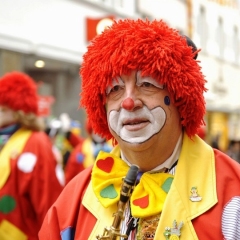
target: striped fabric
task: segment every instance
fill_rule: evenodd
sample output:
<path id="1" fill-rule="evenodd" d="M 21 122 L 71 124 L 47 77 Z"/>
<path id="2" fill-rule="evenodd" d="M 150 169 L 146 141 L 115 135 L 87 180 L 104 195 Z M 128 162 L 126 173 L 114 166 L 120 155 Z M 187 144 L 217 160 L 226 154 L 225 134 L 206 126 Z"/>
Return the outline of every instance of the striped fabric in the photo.
<path id="1" fill-rule="evenodd" d="M 222 230 L 224 237 L 225 240 L 239 240 L 240 238 L 240 196 L 236 197 L 233 197 L 224 208 L 222 218 Z"/>

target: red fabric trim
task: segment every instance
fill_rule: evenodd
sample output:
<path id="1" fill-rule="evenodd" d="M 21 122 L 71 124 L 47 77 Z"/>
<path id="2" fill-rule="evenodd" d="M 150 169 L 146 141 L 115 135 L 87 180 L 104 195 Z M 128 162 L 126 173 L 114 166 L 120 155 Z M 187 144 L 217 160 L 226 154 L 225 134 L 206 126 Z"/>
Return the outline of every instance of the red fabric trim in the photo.
<path id="1" fill-rule="evenodd" d="M 222 234 L 221 227 L 221 222 L 222 214 L 224 207 L 229 200 L 235 196 L 240 196 L 240 189 L 239 185 L 240 179 L 240 172 L 236 170 L 239 169 L 239 164 L 231 159 L 220 151 L 215 149 L 214 151 L 215 155 L 216 163 L 216 170 L 217 192 L 218 202 L 215 206 L 205 213 L 192 221 L 196 232 L 200 240 L 201 239 L 224 239 Z"/>
<path id="2" fill-rule="evenodd" d="M 75 238 L 73 239 L 88 239 L 89 236 L 96 222 L 95 218 L 81 203 L 85 192 L 90 180 L 92 168 L 91 166 L 83 171 L 71 181 L 66 186 L 57 200 L 50 209 L 44 221 L 41 229 L 39 233 L 39 240 L 61 240 L 60 233 L 63 230 L 67 227 L 72 227 L 76 229 Z"/>

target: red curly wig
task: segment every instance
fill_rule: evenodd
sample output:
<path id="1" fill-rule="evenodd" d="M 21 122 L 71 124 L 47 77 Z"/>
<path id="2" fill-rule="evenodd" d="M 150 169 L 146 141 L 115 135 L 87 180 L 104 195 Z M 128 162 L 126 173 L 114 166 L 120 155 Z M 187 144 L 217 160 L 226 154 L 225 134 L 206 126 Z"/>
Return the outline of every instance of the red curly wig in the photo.
<path id="1" fill-rule="evenodd" d="M 36 116 L 38 112 L 38 103 L 37 86 L 32 78 L 30 78 L 27 74 L 20 72 L 15 71 L 13 72 L 7 73 L 2 77 L 0 79 L 0 105 L 4 105 L 10 108 L 15 111 L 21 110 L 26 113 L 34 113 Z"/>
<path id="2" fill-rule="evenodd" d="M 192 47 L 187 44 L 186 38 L 180 35 L 178 31 L 169 27 L 165 22 L 156 20 L 152 21 L 146 20 L 133 20 L 127 19 L 120 20 L 107 29 L 100 35 L 96 37 L 88 47 L 88 51 L 83 55 L 83 63 L 80 70 L 80 74 L 82 79 L 82 91 L 80 94 L 80 106 L 85 108 L 90 122 L 95 132 L 108 139 L 113 138 L 108 127 L 105 105 L 106 98 L 105 93 L 106 87 L 110 85 L 113 79 L 123 74 L 129 74 L 133 70 L 140 70 L 143 76 L 150 76 L 164 84 L 172 97 L 181 117 L 181 123 L 186 132 L 190 137 L 197 133 L 198 129 L 204 122 L 203 118 L 205 113 L 205 102 L 203 94 L 206 90 L 204 77 L 201 72 L 201 68 L 198 63 L 194 58 L 198 52 L 192 51 Z"/>

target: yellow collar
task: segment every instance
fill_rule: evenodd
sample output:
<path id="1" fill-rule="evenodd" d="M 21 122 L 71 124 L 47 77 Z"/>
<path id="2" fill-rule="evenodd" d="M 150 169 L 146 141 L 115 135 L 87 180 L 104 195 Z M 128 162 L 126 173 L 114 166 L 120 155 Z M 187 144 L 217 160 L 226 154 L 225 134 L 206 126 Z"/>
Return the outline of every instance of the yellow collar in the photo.
<path id="1" fill-rule="evenodd" d="M 10 159 L 15 156 L 15 157 L 19 155 L 22 151 L 24 147 L 32 132 L 32 131 L 24 129 L 19 129 L 10 137 L 8 141 L 0 152 L 0 189 L 3 187 L 7 180 L 10 174 L 11 169 L 10 168 Z"/>
<path id="2" fill-rule="evenodd" d="M 192 224 L 190 221 L 208 210 L 217 203 L 216 183 L 215 164 L 213 149 L 197 136 L 190 139 L 185 133 L 183 139 L 183 144 L 175 175 L 169 192 L 166 198 L 159 223 L 158 227 L 156 231 L 156 236 L 161 239 L 165 236 L 163 234 L 167 226 L 171 227 L 174 220 L 175 220 L 179 223 L 183 220 L 183 226 L 181 230 L 181 239 L 190 239 L 194 240 L 198 239 Z M 104 227 L 112 225 L 113 218 L 112 214 L 117 211 L 117 204 L 109 206 L 108 208 L 103 207 L 93 192 L 92 183 L 90 183 L 83 198 L 83 204 L 98 220 L 93 230 L 89 239 L 95 239 L 96 234 L 102 234 Z M 192 187 L 197 187 L 199 195 L 202 197 L 202 200 L 197 202 L 192 202 L 190 199 Z M 115 149 L 111 154 L 116 154 L 119 149 Z"/>
<path id="3" fill-rule="evenodd" d="M 193 227 L 191 220 L 197 217 L 207 211 L 217 203 L 216 177 L 215 166 L 215 159 L 213 149 L 200 138 L 196 136 L 191 139 L 185 134 L 184 134 L 182 150 L 181 152 L 173 182 L 170 190 L 167 196 L 160 220 L 156 235 L 162 236 L 162 234 L 167 226 L 171 227 L 174 220 L 176 220 L 179 224 L 182 220 L 184 224 L 181 233 L 181 239 L 190 239 L 194 240 L 198 238 Z M 201 201 L 191 201 L 191 190 L 193 187 L 197 187 L 199 196 L 201 197 Z"/>

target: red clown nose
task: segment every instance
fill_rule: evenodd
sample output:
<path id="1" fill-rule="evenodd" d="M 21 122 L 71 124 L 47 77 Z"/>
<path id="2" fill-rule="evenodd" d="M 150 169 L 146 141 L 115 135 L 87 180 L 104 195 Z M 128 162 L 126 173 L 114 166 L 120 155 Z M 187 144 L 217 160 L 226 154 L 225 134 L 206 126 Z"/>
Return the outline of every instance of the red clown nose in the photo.
<path id="1" fill-rule="evenodd" d="M 129 97 L 125 99 L 122 103 L 122 107 L 127 110 L 132 110 L 134 107 L 134 101 L 130 98 Z"/>

